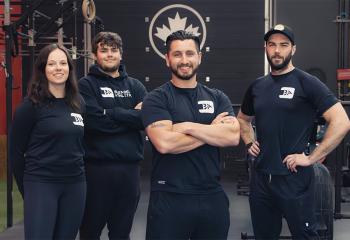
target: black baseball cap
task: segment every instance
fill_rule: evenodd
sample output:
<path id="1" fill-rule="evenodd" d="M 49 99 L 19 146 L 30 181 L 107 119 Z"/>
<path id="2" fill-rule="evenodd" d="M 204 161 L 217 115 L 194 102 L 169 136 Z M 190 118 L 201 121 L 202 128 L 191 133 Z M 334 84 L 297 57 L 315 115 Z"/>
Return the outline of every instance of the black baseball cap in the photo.
<path id="1" fill-rule="evenodd" d="M 293 30 L 289 27 L 285 25 L 281 24 L 277 24 L 267 32 L 265 33 L 264 38 L 265 41 L 268 41 L 269 37 L 273 34 L 278 33 L 280 33 L 284 35 L 289 38 L 289 39 L 294 46 L 295 44 L 295 40 Z"/>

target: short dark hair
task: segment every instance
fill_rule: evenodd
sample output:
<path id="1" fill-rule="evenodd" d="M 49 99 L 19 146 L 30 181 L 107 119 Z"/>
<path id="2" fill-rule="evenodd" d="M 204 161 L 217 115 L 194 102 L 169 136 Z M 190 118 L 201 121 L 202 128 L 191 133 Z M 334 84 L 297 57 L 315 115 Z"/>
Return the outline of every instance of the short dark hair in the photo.
<path id="1" fill-rule="evenodd" d="M 97 54 L 98 45 L 101 43 L 102 45 L 106 45 L 112 47 L 117 47 L 122 55 L 123 51 L 122 46 L 122 44 L 123 46 L 121 37 L 117 33 L 111 32 L 100 32 L 93 38 L 92 43 L 92 53 Z"/>
<path id="2" fill-rule="evenodd" d="M 166 49 L 168 54 L 170 50 L 171 43 L 176 40 L 187 40 L 189 39 L 194 41 L 198 52 L 200 51 L 200 42 L 199 37 L 195 35 L 191 32 L 181 30 L 174 32 L 169 35 L 166 40 Z"/>
<path id="3" fill-rule="evenodd" d="M 66 100 L 69 105 L 73 110 L 80 111 L 81 107 L 81 99 L 79 96 L 78 85 L 75 68 L 72 60 L 66 48 L 57 44 L 49 44 L 40 50 L 39 54 L 35 62 L 33 72 L 28 89 L 28 98 L 35 104 L 42 104 L 55 97 L 49 92 L 48 81 L 45 71 L 48 59 L 50 53 L 57 49 L 62 50 L 66 55 L 69 68 L 69 73 L 68 78 L 65 85 L 65 96 Z"/>

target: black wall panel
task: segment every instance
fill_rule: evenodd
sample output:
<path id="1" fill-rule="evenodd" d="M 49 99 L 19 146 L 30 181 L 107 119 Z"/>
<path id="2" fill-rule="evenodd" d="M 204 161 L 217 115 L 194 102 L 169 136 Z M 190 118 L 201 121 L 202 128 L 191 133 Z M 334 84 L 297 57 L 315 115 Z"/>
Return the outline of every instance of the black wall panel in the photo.
<path id="1" fill-rule="evenodd" d="M 295 33 L 297 50 L 293 60 L 295 65 L 304 70 L 309 71 L 320 78 L 336 94 L 336 79 L 337 57 L 337 25 L 334 21 L 337 15 L 337 7 L 338 1 L 332 0 L 276 0 L 277 22 L 286 24 L 292 27 Z"/>
<path id="2" fill-rule="evenodd" d="M 155 53 L 151 46 L 148 34 L 150 23 L 155 14 L 164 7 L 175 4 L 182 4 L 193 8 L 201 15 L 205 22 L 207 33 L 206 41 L 202 50 L 204 56 L 198 79 L 210 86 L 224 90 L 230 98 L 233 103 L 240 103 L 247 86 L 257 77 L 263 75 L 264 53 L 264 43 L 262 39 L 264 32 L 264 0 L 190 0 L 185 1 L 163 0 L 95 0 L 97 14 L 104 22 L 105 30 L 119 32 L 124 41 L 124 62 L 130 75 L 138 78 L 151 90 L 170 79 L 170 73 L 165 65 L 164 60 Z M 337 1 L 331 0 L 275 0 L 277 23 L 284 23 L 293 27 L 296 35 L 297 51 L 293 60 L 295 65 L 320 77 L 335 93 L 336 91 L 337 45 L 337 25 L 333 22 L 337 14 Z M 187 26 L 191 24 L 198 25 L 198 21 L 180 9 L 174 9 L 159 18 L 158 27 L 164 25 L 169 26 L 167 17 L 173 18 L 178 11 L 181 18 L 188 17 Z M 79 5 L 76 25 L 78 50 L 83 50 L 83 22 Z M 53 16 L 59 6 L 54 0 L 48 0 L 38 10 L 49 16 Z M 74 35 L 74 17 L 64 27 L 65 36 L 69 39 Z M 78 58 L 77 63 L 78 77 L 83 76 L 83 58 Z M 36 17 L 36 31 L 47 21 L 44 17 Z M 23 77 L 28 76 L 28 58 L 24 57 Z M 38 51 L 46 40 L 38 39 L 36 50 Z M 205 81 L 206 77 L 210 77 L 210 82 Z M 148 46 L 150 52 L 145 52 Z M 208 46 L 210 51 L 205 51 Z M 148 22 L 144 21 L 148 16 Z M 24 81 L 29 80 L 24 77 Z M 209 17 L 210 21 L 205 20 Z"/>
<path id="3" fill-rule="evenodd" d="M 180 4 L 188 6 L 196 10 L 204 20 L 207 31 L 206 41 L 203 47 L 203 60 L 199 71 L 198 80 L 210 86 L 224 90 L 233 103 L 240 103 L 247 86 L 257 77 L 263 74 L 264 53 L 263 46 L 264 20 L 264 1 L 260 0 L 202 0 L 182 1 L 148 0 L 122 0 L 118 1 L 96 0 L 97 15 L 104 21 L 105 30 L 118 32 L 122 36 L 124 43 L 124 53 L 123 60 L 127 67 L 129 74 L 139 79 L 151 90 L 170 79 L 170 73 L 165 64 L 165 60 L 158 55 L 152 48 L 149 37 L 149 28 L 154 15 L 163 8 L 175 4 Z M 193 23 L 193 27 L 199 26 L 200 38 L 203 34 L 199 20 L 188 10 L 181 8 L 172 8 L 160 15 L 153 25 L 162 28 L 163 24 L 169 28 L 168 17 L 174 19 L 178 12 L 181 19 L 187 17 L 186 27 Z M 156 37 L 152 37 L 160 50 L 162 47 L 162 41 Z M 206 82 L 208 76 L 210 81 Z M 210 50 L 206 51 L 207 46 Z"/>

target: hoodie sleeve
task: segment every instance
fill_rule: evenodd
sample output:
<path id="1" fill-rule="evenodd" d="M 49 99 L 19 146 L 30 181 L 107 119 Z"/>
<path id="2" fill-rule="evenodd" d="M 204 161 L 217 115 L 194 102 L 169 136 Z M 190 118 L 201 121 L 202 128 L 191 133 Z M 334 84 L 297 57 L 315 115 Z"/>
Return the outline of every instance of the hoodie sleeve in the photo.
<path id="1" fill-rule="evenodd" d="M 113 107 L 115 108 L 106 110 L 106 114 L 116 121 L 121 123 L 124 124 L 129 127 L 136 130 L 142 130 L 144 129 L 141 116 L 141 112 L 140 110 L 132 109 L 125 109 L 121 107 Z M 143 84 L 137 80 L 135 80 L 132 91 L 134 95 L 135 106 L 134 107 L 138 104 L 143 101 L 144 98 L 147 93 L 147 91 Z"/>
<path id="2" fill-rule="evenodd" d="M 19 190 L 23 198 L 24 191 L 23 184 L 23 180 L 25 164 L 25 156 L 30 138 L 32 130 L 36 122 L 36 111 L 34 107 L 30 101 L 25 101 L 16 109 L 10 131 L 9 142 L 9 158 L 12 164 L 12 167 L 17 185 Z"/>
<path id="3" fill-rule="evenodd" d="M 79 82 L 79 90 L 85 101 L 86 112 L 85 113 L 85 129 L 96 134 L 102 134 L 100 135 L 109 134 L 113 134 L 126 132 L 130 130 L 127 126 L 120 124 L 112 119 L 107 115 L 102 107 L 98 104 L 96 95 L 93 88 L 89 82 L 87 78 L 82 78 Z"/>

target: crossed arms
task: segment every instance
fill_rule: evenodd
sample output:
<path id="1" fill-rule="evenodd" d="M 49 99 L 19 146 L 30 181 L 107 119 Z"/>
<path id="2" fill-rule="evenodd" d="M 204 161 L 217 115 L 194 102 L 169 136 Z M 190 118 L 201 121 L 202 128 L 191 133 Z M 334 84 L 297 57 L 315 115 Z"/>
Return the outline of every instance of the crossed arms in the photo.
<path id="1" fill-rule="evenodd" d="M 183 122 L 174 124 L 169 120 L 163 120 L 155 122 L 146 127 L 146 132 L 147 134 L 153 144 L 158 151 L 163 154 L 177 154 L 187 152 L 206 144 L 219 147 L 234 146 L 239 145 L 240 131 L 239 123 L 236 118 L 228 115 L 227 111 L 222 113 L 218 114 L 211 124 L 203 124 L 191 122 Z"/>

